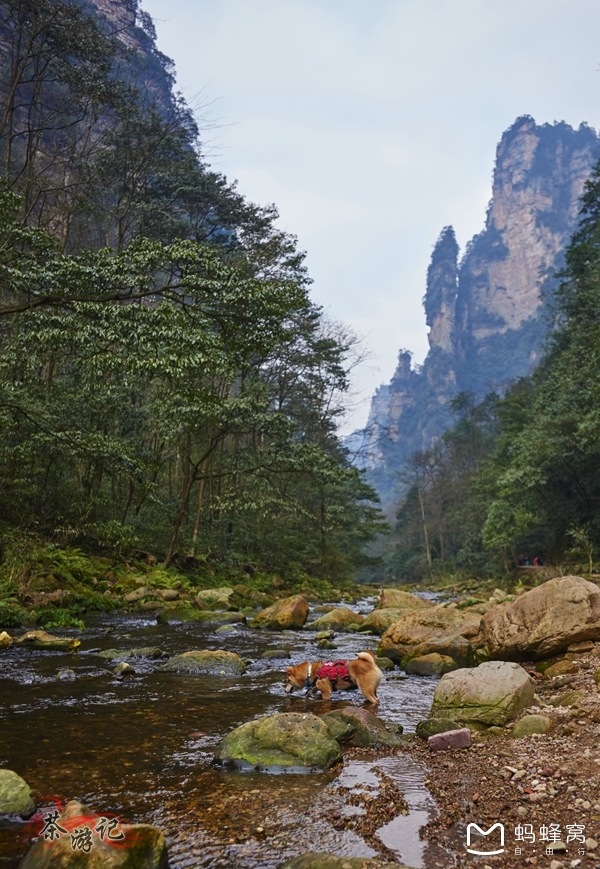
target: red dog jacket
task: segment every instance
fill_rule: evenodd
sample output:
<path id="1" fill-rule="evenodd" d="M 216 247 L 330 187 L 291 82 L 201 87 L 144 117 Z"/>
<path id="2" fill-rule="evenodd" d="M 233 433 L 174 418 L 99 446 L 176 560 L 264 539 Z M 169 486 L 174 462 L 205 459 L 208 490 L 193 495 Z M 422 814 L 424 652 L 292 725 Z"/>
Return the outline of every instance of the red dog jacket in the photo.
<path id="1" fill-rule="evenodd" d="M 328 678 L 332 684 L 335 684 L 337 678 L 348 680 L 349 678 L 348 662 L 344 660 L 340 660 L 333 662 L 324 662 L 317 672 L 317 679 Z"/>

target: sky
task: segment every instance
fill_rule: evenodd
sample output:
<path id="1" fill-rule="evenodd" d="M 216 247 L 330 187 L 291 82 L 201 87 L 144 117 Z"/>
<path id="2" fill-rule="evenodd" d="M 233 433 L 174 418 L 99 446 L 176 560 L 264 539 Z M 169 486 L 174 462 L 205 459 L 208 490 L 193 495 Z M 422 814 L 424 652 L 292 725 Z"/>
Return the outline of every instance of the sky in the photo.
<path id="1" fill-rule="evenodd" d="M 372 392 L 392 376 L 400 347 L 411 350 L 416 365 L 424 360 L 428 345 L 422 301 L 430 254 L 443 226 L 453 224 L 461 249 L 484 225 L 496 146 L 505 130 L 521 115 L 531 114 L 539 124 L 557 121 L 600 127 L 600 2 L 596 0 L 140 0 L 155 21 L 159 49 L 175 61 L 178 88 L 197 109 L 208 163 L 238 183 L 238 190 L 257 204 L 276 203 L 281 228 L 297 236 L 313 280 L 312 295 L 330 319 L 345 322 L 362 340 L 368 358 L 355 369 L 344 432 L 365 426 Z"/>

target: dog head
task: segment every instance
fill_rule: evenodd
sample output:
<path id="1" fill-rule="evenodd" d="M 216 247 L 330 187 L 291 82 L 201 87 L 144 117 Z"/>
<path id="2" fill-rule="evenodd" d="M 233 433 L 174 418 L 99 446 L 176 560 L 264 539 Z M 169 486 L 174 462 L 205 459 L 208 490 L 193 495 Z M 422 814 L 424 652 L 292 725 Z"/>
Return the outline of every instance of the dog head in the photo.
<path id="1" fill-rule="evenodd" d="M 307 677 L 309 677 L 309 666 L 310 668 L 310 681 L 314 683 L 314 678 L 318 670 L 323 662 L 316 662 L 311 664 L 307 661 L 302 663 L 285 669 L 285 677 L 284 684 L 286 693 L 290 693 L 297 689 L 301 690 L 307 687 Z"/>

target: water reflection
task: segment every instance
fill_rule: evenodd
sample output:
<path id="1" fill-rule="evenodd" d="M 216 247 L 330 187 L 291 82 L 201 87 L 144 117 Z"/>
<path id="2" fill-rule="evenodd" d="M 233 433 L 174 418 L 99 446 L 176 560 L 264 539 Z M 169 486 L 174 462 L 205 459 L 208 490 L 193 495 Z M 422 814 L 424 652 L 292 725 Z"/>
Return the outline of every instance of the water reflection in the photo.
<path id="1" fill-rule="evenodd" d="M 287 635 L 251 631 L 239 625 L 234 632 L 217 633 L 212 626 L 197 623 L 160 626 L 146 617 L 120 615 L 95 617 L 82 637 L 81 653 L 73 655 L 11 647 L 0 652 L 0 690 L 3 739 L 0 748 L 0 764 L 19 773 L 29 782 L 38 800 L 79 799 L 97 811 L 114 812 L 124 821 L 155 823 L 167 833 L 172 867 L 274 867 L 300 851 L 297 825 L 302 824 L 303 840 L 314 849 L 358 856 L 372 856 L 375 852 L 350 827 L 335 830 L 330 819 L 345 808 L 339 788 L 355 774 L 361 787 L 369 786 L 373 763 L 350 763 L 345 769 L 316 775 L 273 776 L 225 771 L 212 767 L 213 752 L 223 732 L 262 714 L 323 708 L 322 702 L 286 696 L 283 689 L 282 670 L 287 665 L 319 657 L 311 631 Z M 99 657 L 92 649 L 131 649 L 146 646 L 160 647 L 170 656 L 190 649 L 221 648 L 236 652 L 249 663 L 246 675 L 233 679 L 168 674 L 156 671 L 159 660 L 130 659 L 138 675 L 133 681 L 119 682 L 112 675 L 114 664 Z M 381 717 L 402 724 L 408 733 L 429 710 L 436 681 L 411 676 L 402 681 L 384 680 L 379 688 Z M 414 764 L 401 757 L 376 760 L 378 765 L 407 785 L 415 830 L 431 807 Z M 403 819 L 380 836 L 389 848 L 402 841 L 402 858 L 412 866 L 422 866 L 423 855 Z M 0 829 L 1 867 L 11 869 L 28 847 L 20 826 Z M 375 648 L 379 639 L 350 634 L 336 636 L 335 658 L 350 658 L 363 648 Z M 328 708 L 362 704 L 362 697 L 356 692 L 335 695 Z M 260 660 L 262 652 L 277 648 L 289 649 L 290 660 Z M 75 671 L 75 681 L 56 682 L 58 671 L 68 667 Z"/>

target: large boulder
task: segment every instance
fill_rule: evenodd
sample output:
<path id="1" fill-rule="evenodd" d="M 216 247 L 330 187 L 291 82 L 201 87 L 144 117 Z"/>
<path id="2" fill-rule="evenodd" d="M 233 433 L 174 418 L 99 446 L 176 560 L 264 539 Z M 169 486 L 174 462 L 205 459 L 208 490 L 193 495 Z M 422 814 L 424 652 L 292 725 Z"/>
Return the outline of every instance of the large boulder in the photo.
<path id="1" fill-rule="evenodd" d="M 281 630 L 302 628 L 308 615 L 309 607 L 307 600 L 303 595 L 296 595 L 278 601 L 273 605 L 258 613 L 250 623 L 250 627 L 264 629 Z"/>
<path id="2" fill-rule="evenodd" d="M 168 869 L 168 858 L 165 837 L 158 828 L 145 824 L 121 824 L 110 831 L 114 842 L 109 842 L 106 826 L 101 823 L 107 820 L 77 801 L 69 801 L 55 822 L 67 833 L 60 833 L 51 843 L 40 836 L 20 864 L 18 869 Z M 73 846 L 72 835 L 77 836 L 76 830 L 80 832 L 74 843 L 89 841 L 89 851 Z M 122 833 L 124 837 L 115 841 L 114 836 Z M 99 825 L 99 833 L 95 828 Z"/>
<path id="3" fill-rule="evenodd" d="M 378 601 L 378 607 L 383 608 L 407 609 L 412 610 L 429 608 L 433 606 L 432 602 L 410 593 L 396 588 L 383 588 Z"/>
<path id="4" fill-rule="evenodd" d="M 490 657 L 505 660 L 518 660 L 549 657 L 580 641 L 600 639 L 600 587 L 576 575 L 551 580 L 521 595 L 513 602 L 506 602 L 489 610 L 482 618 L 482 635 Z"/>
<path id="5" fill-rule="evenodd" d="M 491 661 L 484 663 L 473 669 L 459 669 L 444 675 L 436 687 L 430 718 L 447 718 L 459 724 L 472 727 L 503 726 L 515 717 L 533 701 L 535 690 L 533 680 L 518 663 Z"/>
<path id="6" fill-rule="evenodd" d="M 390 725 L 365 708 L 351 706 L 323 714 L 320 719 L 330 727 L 332 734 L 336 732 L 332 729 L 339 724 L 350 726 L 354 732 L 345 736 L 342 741 L 346 744 L 353 746 L 379 748 L 400 746 L 401 742 L 400 735 L 402 731 L 401 725 Z"/>
<path id="7" fill-rule="evenodd" d="M 219 759 L 227 763 L 246 763 L 258 768 L 299 767 L 326 769 L 341 759 L 341 751 L 338 742 L 332 736 L 326 723 L 315 715 L 299 713 L 281 713 L 260 718 L 242 725 L 226 735 L 222 741 L 218 754 Z"/>
<path id="8" fill-rule="evenodd" d="M 201 650 L 197 651 L 189 651 L 173 657 L 158 669 L 167 672 L 218 675 L 242 675 L 245 671 L 244 661 L 235 653 L 223 650 Z"/>
<path id="9" fill-rule="evenodd" d="M 31 790 L 25 780 L 20 777 L 17 773 L 7 769 L 0 769 L 0 815 L 7 814 L 18 814 L 26 817 L 32 814 L 35 808 L 31 793 Z"/>
<path id="10" fill-rule="evenodd" d="M 81 644 L 79 640 L 71 638 L 63 638 L 52 635 L 45 631 L 41 630 L 33 630 L 27 632 L 18 639 L 17 643 L 35 649 L 45 650 L 76 651 Z"/>
<path id="11" fill-rule="evenodd" d="M 331 629 L 339 631 L 346 629 L 350 626 L 363 625 L 364 620 L 364 616 L 347 607 L 337 607 L 306 626 L 308 629 L 320 631 Z"/>
<path id="12" fill-rule="evenodd" d="M 466 640 L 477 637 L 481 620 L 480 614 L 450 606 L 439 605 L 434 607 L 406 612 L 383 634 L 379 648 L 379 654 L 390 658 L 399 664 L 410 654 L 427 654 L 433 651 L 455 657 L 450 651 L 431 647 L 426 650 L 422 645 L 436 639 L 460 636 Z"/>

